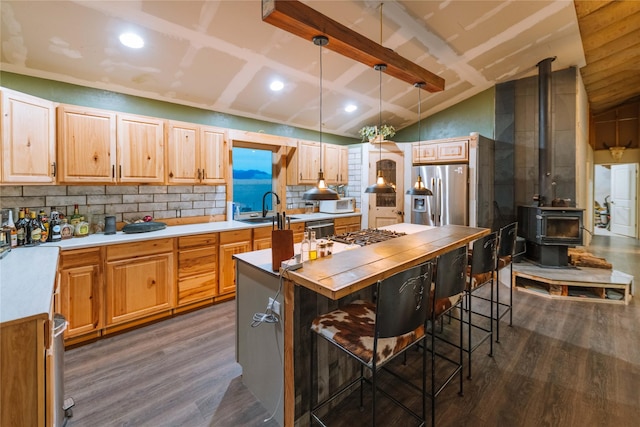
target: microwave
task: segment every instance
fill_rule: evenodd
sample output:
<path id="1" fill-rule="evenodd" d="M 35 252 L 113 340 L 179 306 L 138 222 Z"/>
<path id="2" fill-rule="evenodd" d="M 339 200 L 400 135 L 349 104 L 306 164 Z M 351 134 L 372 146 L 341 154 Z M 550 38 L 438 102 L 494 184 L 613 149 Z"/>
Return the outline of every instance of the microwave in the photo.
<path id="1" fill-rule="evenodd" d="M 355 198 L 351 197 L 346 198 L 342 198 L 337 200 L 323 200 L 319 201 L 319 212 L 326 213 L 350 213 L 355 211 Z"/>

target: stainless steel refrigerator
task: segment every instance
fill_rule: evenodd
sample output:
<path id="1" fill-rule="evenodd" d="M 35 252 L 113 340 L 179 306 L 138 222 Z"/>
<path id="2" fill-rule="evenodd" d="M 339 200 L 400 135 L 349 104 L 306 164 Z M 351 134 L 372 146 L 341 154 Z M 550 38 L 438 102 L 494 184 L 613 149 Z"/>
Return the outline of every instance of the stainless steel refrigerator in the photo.
<path id="1" fill-rule="evenodd" d="M 450 224 L 461 225 L 469 225 L 469 194 L 468 185 L 469 177 L 468 164 L 449 164 L 445 165 L 413 166 L 412 171 L 412 182 L 415 182 L 419 173 L 427 189 L 432 190 L 433 196 L 411 196 L 411 223 L 416 224 L 438 226 Z"/>

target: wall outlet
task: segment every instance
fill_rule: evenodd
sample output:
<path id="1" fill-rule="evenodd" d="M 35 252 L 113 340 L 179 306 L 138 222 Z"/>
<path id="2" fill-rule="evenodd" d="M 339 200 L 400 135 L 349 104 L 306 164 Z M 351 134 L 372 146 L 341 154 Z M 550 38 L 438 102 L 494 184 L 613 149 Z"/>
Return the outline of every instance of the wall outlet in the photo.
<path id="1" fill-rule="evenodd" d="M 270 309 L 274 314 L 279 315 L 280 315 L 280 302 L 277 301 L 270 297 L 268 303 L 268 309 Z"/>

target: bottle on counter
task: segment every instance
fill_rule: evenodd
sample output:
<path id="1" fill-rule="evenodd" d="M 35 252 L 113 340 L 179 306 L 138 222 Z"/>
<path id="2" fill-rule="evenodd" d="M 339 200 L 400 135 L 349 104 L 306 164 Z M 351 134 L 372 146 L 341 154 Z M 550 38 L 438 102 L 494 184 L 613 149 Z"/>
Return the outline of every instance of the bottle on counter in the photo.
<path id="1" fill-rule="evenodd" d="M 301 242 L 301 261 L 304 262 L 309 260 L 309 253 L 310 247 L 309 232 L 305 231 L 303 236 L 303 240 Z"/>
<path id="2" fill-rule="evenodd" d="M 42 227 L 41 235 L 40 239 L 40 243 L 45 243 L 48 241 L 49 231 L 49 218 L 48 218 L 44 209 L 41 209 L 38 216 L 38 219 Z"/>
<path id="3" fill-rule="evenodd" d="M 50 212 L 49 225 L 49 232 L 48 241 L 52 242 L 56 242 L 62 240 L 61 229 L 61 224 L 60 215 L 56 208 L 52 207 Z"/>
<path id="4" fill-rule="evenodd" d="M 310 233 L 310 237 L 309 242 L 310 240 L 309 249 L 309 259 L 312 260 L 316 260 L 318 256 L 317 251 L 316 231 L 311 231 Z"/>
<path id="5" fill-rule="evenodd" d="M 74 227 L 70 224 L 69 224 L 67 219 L 63 218 L 61 221 L 61 229 L 60 231 L 61 235 L 61 239 L 69 239 L 73 237 L 74 233 Z"/>
<path id="6" fill-rule="evenodd" d="M 43 227 L 37 216 L 35 210 L 30 213 L 30 219 L 27 225 L 26 234 L 26 242 L 25 246 L 32 246 L 39 245 L 42 233 L 42 229 Z"/>
<path id="7" fill-rule="evenodd" d="M 74 211 L 69 220 L 69 223 L 75 228 L 76 225 L 80 222 L 82 217 L 79 212 L 78 204 L 74 204 Z"/>
<path id="8" fill-rule="evenodd" d="M 85 220 L 84 216 L 81 216 L 79 221 L 74 227 L 74 237 L 85 237 L 89 235 L 89 228 L 90 230 L 89 223 Z"/>
<path id="9" fill-rule="evenodd" d="M 11 208 L 8 213 L 8 220 L 6 224 L 6 229 L 7 227 L 10 231 L 10 244 L 11 248 L 13 248 L 17 247 L 17 229 L 13 219 L 13 211 Z"/>
<path id="10" fill-rule="evenodd" d="M 24 246 L 26 242 L 26 228 L 27 220 L 25 217 L 25 212 L 23 209 L 19 209 L 19 218 L 16 224 L 17 236 L 17 246 Z"/>

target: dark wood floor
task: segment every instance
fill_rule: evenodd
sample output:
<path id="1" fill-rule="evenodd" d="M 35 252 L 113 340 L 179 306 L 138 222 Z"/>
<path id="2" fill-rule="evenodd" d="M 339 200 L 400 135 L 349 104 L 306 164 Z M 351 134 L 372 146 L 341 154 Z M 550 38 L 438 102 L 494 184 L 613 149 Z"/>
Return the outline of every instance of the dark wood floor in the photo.
<path id="1" fill-rule="evenodd" d="M 493 359 L 479 351 L 474 354 L 474 378 L 465 382 L 465 397 L 459 397 L 455 386 L 447 388 L 438 400 L 437 422 L 438 426 L 636 426 L 640 417 L 640 302 L 637 295 L 628 306 L 549 300 L 519 292 L 515 292 L 514 327 L 503 326 Z M 235 362 L 235 303 L 231 301 L 68 351 L 65 355 L 65 394 L 74 398 L 76 404 L 69 426 L 275 426 L 273 421 L 266 421 L 272 408 L 263 408 L 242 384 L 241 369 Z M 640 241 L 619 237 L 595 236 L 589 251 L 614 263 L 614 268 L 640 277 Z M 339 416 L 329 425 L 353 427 L 367 423 L 367 415 L 360 413 L 356 406 L 347 401 L 339 408 Z M 380 425 L 412 425 L 397 420 L 395 411 L 383 406 L 380 412 L 389 417 Z"/>

